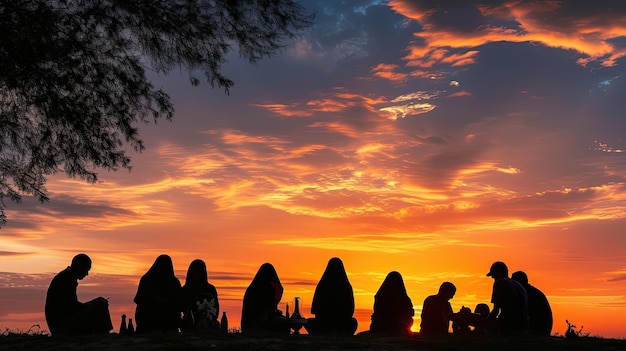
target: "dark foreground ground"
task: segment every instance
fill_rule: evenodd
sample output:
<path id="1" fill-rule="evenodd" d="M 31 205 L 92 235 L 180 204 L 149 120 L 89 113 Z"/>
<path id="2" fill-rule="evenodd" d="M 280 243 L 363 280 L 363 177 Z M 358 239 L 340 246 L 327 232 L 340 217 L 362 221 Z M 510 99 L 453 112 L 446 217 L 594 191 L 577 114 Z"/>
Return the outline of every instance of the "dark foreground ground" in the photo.
<path id="1" fill-rule="evenodd" d="M 570 339 L 555 337 L 546 338 L 490 339 L 460 338 L 453 337 L 445 339 L 425 339 L 418 337 L 375 337 L 364 335 L 345 337 L 321 337 L 305 335 L 294 335 L 275 337 L 255 337 L 236 334 L 209 336 L 155 334 L 141 335 L 111 335 L 73 338 L 51 337 L 40 335 L 11 334 L 0 337 L 0 350 L 108 350 L 231 350 L 235 351 L 254 350 L 301 351 L 317 350 L 326 351 L 349 351 L 366 350 L 370 351 L 449 350 L 505 351 L 528 350 L 536 351 L 549 350 L 621 351 L 626 350 L 626 339 L 605 339 L 589 337 Z"/>

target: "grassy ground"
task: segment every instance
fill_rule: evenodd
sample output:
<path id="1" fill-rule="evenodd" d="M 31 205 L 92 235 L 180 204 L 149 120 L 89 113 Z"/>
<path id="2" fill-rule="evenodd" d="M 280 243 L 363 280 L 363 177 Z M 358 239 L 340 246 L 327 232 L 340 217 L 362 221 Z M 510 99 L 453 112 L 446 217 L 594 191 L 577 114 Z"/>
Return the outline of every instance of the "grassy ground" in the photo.
<path id="1" fill-rule="evenodd" d="M 487 339 L 463 338 L 451 336 L 445 339 L 425 339 L 418 337 L 376 337 L 364 335 L 345 337 L 322 337 L 306 335 L 294 335 L 271 337 L 256 337 L 237 334 L 206 336 L 166 334 L 130 335 L 113 335 L 69 338 L 9 333 L 0 337 L 0 350 L 107 350 L 225 350 L 242 351 L 246 350 L 303 351 L 355 351 L 360 350 L 375 351 L 440 350 L 513 351 L 521 350 L 536 351 L 548 350 L 573 351 L 621 351 L 626 350 L 626 339 L 606 339 L 589 337 L 569 339 L 555 337 L 545 338 Z"/>

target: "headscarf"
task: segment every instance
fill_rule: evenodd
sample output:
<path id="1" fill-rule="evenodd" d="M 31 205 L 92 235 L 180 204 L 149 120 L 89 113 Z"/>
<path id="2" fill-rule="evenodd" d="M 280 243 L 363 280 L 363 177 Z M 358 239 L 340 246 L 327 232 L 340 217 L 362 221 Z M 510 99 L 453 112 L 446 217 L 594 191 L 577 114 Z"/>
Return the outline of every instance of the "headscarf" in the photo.
<path id="1" fill-rule="evenodd" d="M 275 269 L 271 263 L 264 263 L 259 269 L 255 276 L 246 290 L 243 301 L 241 326 L 243 331 L 257 330 L 257 331 L 270 329 L 272 321 L 276 315 L 277 307 L 282 297 L 283 289 Z"/>
<path id="2" fill-rule="evenodd" d="M 401 274 L 396 271 L 392 271 L 386 277 L 375 296 L 374 308 L 370 330 L 373 332 L 409 332 L 413 322 L 412 318 L 414 314 L 412 302 L 407 293 Z"/>
<path id="3" fill-rule="evenodd" d="M 327 319 L 351 319 L 354 312 L 355 306 L 353 290 L 341 259 L 335 257 L 330 259 L 324 272 L 316 288 L 313 298 L 311 308 L 311 313 L 315 314 L 316 318 Z"/>
<path id="4" fill-rule="evenodd" d="M 198 312 L 197 302 L 201 303 L 206 299 L 207 303 L 212 304 L 212 309 L 210 313 L 211 322 L 216 322 L 219 315 L 219 302 L 216 288 L 208 282 L 208 276 L 206 264 L 202 259 L 195 259 L 189 265 L 186 276 L 185 284 L 182 288 L 182 300 L 181 305 L 183 313 L 187 314 L 191 309 L 195 317 Z"/>

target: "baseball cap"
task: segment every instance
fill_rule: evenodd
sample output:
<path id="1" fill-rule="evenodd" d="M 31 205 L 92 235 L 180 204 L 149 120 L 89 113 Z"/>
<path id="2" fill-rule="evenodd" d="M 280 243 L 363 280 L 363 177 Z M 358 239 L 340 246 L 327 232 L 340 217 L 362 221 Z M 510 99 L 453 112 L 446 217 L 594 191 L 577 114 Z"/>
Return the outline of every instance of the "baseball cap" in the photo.
<path id="1" fill-rule="evenodd" d="M 490 270 L 487 274 L 487 276 L 489 276 L 493 277 L 494 275 L 499 276 L 508 276 L 508 269 L 505 263 L 500 261 L 499 261 L 492 263 Z"/>

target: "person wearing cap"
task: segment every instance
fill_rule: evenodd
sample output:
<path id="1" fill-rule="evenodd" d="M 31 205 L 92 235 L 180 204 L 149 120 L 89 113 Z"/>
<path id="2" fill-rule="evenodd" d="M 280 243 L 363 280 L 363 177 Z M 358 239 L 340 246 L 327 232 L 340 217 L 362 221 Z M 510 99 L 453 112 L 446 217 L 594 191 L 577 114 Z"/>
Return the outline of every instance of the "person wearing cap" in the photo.
<path id="1" fill-rule="evenodd" d="M 108 308 L 108 300 L 102 297 L 83 303 L 77 300 L 77 292 L 78 280 L 81 280 L 87 276 L 92 264 L 91 259 L 85 254 L 78 254 L 71 260 L 71 265 L 59 273 L 53 278 L 47 291 L 45 306 L 45 317 L 50 331 L 53 336 L 60 335 L 102 334 L 107 333 L 113 329 Z"/>
<path id="2" fill-rule="evenodd" d="M 493 309 L 487 318 L 487 322 L 491 322 L 495 321 L 495 329 L 501 334 L 511 334 L 527 332 L 529 320 L 528 311 L 528 301 L 527 292 L 521 284 L 513 280 L 508 277 L 508 268 L 505 263 L 499 261 L 493 263 L 487 276 L 494 278 L 491 303 L 493 303 Z"/>
<path id="3" fill-rule="evenodd" d="M 529 332 L 538 335 L 550 336 L 553 324 L 553 317 L 550 305 L 547 298 L 544 293 L 537 288 L 529 284 L 527 274 L 522 271 L 517 271 L 512 274 L 511 278 L 521 284 L 526 290 L 528 297 L 529 327 Z"/>

